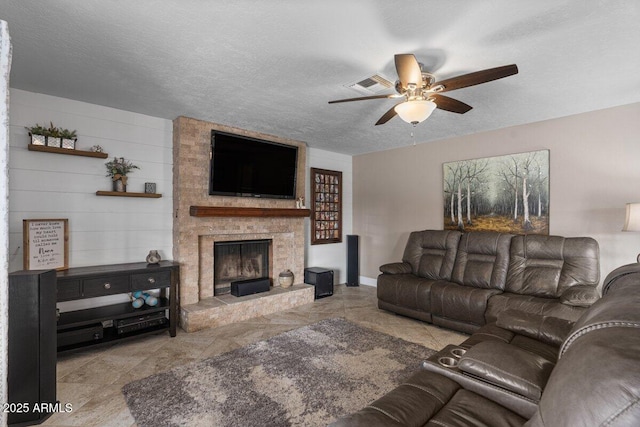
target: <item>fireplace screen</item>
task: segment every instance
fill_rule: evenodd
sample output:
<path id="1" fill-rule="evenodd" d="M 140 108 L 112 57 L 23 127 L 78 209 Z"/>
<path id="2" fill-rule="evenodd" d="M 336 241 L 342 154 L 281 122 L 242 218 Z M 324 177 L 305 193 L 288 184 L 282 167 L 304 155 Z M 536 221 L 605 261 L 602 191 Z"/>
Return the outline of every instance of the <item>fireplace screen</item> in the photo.
<path id="1" fill-rule="evenodd" d="M 214 242 L 214 295 L 220 295 L 230 292 L 230 285 L 233 281 L 257 278 L 269 277 L 269 254 L 270 240 L 252 240 L 250 241 Z"/>

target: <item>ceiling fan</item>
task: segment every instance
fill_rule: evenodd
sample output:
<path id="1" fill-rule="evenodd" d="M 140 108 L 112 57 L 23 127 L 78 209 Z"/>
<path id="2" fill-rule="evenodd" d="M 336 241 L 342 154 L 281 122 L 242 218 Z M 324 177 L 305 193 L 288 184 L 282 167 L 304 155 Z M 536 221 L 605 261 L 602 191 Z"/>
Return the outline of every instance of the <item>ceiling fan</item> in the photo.
<path id="1" fill-rule="evenodd" d="M 329 104 L 373 99 L 390 98 L 404 98 L 402 102 L 397 104 L 389 110 L 377 121 L 376 125 L 384 124 L 397 115 L 407 122 L 415 125 L 425 120 L 437 108 L 447 111 L 462 114 L 472 109 L 469 105 L 455 99 L 439 94 L 441 93 L 476 85 L 507 77 L 518 73 L 518 67 L 514 64 L 498 67 L 475 72 L 439 81 L 431 74 L 423 70 L 413 54 L 397 54 L 394 56 L 398 79 L 395 85 L 396 94 L 367 96 L 329 101 Z"/>

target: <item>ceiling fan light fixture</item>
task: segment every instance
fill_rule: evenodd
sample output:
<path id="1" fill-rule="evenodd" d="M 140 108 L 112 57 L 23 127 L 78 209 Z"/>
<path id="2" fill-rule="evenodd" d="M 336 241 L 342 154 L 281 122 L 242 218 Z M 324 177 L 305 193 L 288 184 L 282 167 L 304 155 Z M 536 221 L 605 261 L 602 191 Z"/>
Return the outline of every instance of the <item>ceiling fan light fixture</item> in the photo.
<path id="1" fill-rule="evenodd" d="M 435 103 L 429 100 L 417 100 L 415 101 L 408 101 L 400 104 L 395 107 L 395 111 L 402 120 L 415 125 L 427 119 L 436 107 Z"/>

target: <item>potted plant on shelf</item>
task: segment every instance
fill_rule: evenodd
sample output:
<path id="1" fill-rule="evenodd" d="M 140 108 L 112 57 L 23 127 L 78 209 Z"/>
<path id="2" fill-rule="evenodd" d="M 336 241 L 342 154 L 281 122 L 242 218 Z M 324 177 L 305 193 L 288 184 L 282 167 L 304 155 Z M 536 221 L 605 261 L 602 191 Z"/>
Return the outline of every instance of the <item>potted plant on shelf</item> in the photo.
<path id="1" fill-rule="evenodd" d="M 42 145 L 42 146 L 46 145 L 46 136 L 48 132 L 46 128 L 38 124 L 34 125 L 36 126 L 26 127 L 31 138 L 31 144 L 36 145 Z"/>
<path id="2" fill-rule="evenodd" d="M 113 191 L 118 192 L 126 192 L 127 174 L 135 169 L 139 169 L 139 167 L 121 157 L 120 158 L 114 157 L 112 161 L 107 162 L 105 165 L 107 169 L 107 176 L 111 177 L 113 185 Z"/>
<path id="3" fill-rule="evenodd" d="M 60 130 L 58 127 L 54 126 L 52 122 L 50 122 L 50 127 L 47 129 L 45 134 L 47 138 L 47 146 L 59 148 L 61 147 L 61 139 Z"/>
<path id="4" fill-rule="evenodd" d="M 77 139 L 75 130 L 71 131 L 67 129 L 59 129 L 50 122 L 50 126 L 46 128 L 37 124 L 34 126 L 26 127 L 31 138 L 31 144 L 36 145 L 48 146 L 52 147 L 74 149 L 75 147 L 75 143 Z"/>
<path id="5" fill-rule="evenodd" d="M 60 131 L 60 136 L 62 140 L 62 148 L 69 149 L 75 149 L 75 144 L 77 140 L 77 137 L 76 130 L 63 129 L 61 130 Z"/>

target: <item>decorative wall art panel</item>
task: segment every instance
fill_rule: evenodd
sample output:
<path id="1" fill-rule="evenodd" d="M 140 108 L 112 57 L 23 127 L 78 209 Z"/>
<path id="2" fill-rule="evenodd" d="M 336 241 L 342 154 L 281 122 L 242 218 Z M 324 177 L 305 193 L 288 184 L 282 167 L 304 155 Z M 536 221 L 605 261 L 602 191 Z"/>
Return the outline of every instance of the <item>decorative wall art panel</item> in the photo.
<path id="1" fill-rule="evenodd" d="M 549 149 L 524 153 L 444 163 L 443 167 L 444 229 L 455 229 L 463 231 L 494 231 L 518 234 L 549 234 Z"/>
<path id="2" fill-rule="evenodd" d="M 315 244 L 338 243 L 342 241 L 342 172 L 313 168 L 311 168 L 311 194 L 312 198 L 311 235 L 311 244 Z"/>

